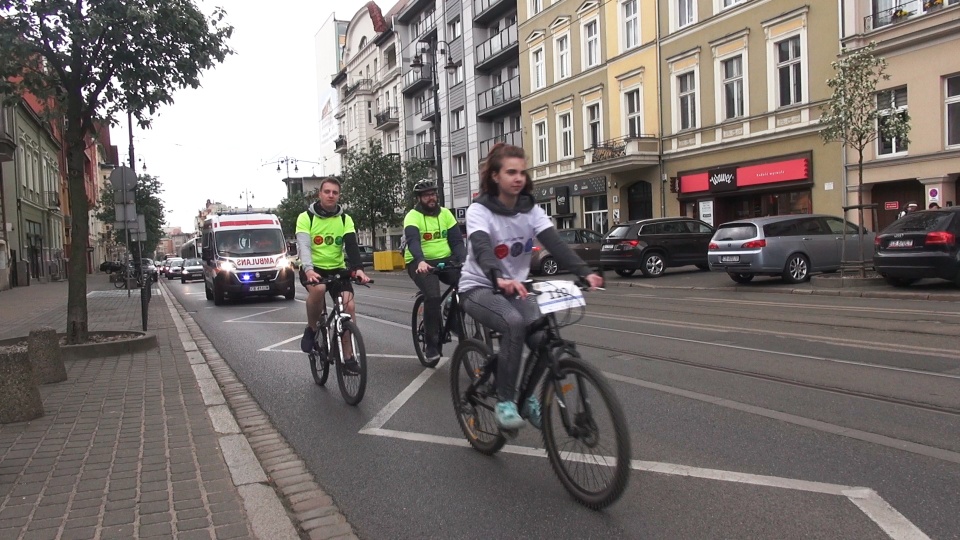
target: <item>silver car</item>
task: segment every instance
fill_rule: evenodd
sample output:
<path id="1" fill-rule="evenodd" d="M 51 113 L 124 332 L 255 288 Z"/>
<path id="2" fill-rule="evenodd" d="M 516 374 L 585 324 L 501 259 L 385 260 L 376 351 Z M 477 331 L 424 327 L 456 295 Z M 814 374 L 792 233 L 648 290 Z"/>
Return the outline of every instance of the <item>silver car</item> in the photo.
<path id="1" fill-rule="evenodd" d="M 859 239 L 857 226 L 838 217 L 826 215 L 804 214 L 756 218 L 725 223 L 718 227 L 709 245 L 708 260 L 711 270 L 727 272 L 732 279 L 739 283 L 747 283 L 757 275 L 781 276 L 785 282 L 796 283 L 807 281 L 813 272 L 831 272 L 840 269 L 842 259 L 847 261 L 872 260 L 875 233 L 865 232 L 861 251 L 858 247 Z M 846 227 L 846 233 L 844 245 L 844 231 Z"/>

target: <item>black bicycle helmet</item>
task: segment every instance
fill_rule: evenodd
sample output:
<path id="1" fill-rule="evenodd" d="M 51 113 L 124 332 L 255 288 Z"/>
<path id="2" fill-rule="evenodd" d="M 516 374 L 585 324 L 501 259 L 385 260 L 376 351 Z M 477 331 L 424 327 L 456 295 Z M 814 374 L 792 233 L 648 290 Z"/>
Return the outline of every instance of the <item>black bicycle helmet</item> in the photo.
<path id="1" fill-rule="evenodd" d="M 430 191 L 435 191 L 438 189 L 436 185 L 433 181 L 429 180 L 423 180 L 416 183 L 412 191 L 417 195 Z"/>

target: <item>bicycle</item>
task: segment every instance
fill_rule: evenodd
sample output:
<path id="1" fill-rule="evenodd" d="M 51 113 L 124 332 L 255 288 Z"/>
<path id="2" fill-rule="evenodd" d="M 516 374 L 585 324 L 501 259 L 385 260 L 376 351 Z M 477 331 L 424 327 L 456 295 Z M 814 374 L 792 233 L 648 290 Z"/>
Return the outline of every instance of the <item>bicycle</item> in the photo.
<path id="1" fill-rule="evenodd" d="M 315 384 L 324 386 L 328 378 L 330 365 L 335 363 L 339 388 L 346 403 L 355 406 L 361 401 L 364 395 L 367 379 L 366 355 L 362 336 L 355 323 L 345 309 L 342 295 L 338 294 L 332 310 L 328 316 L 325 301 L 320 323 L 315 335 L 313 351 L 308 354 L 311 371 Z M 308 285 L 328 285 L 334 282 L 351 280 L 355 283 L 360 284 L 348 275 L 341 274 L 322 278 L 318 281 L 307 282 Z M 341 342 L 345 338 L 349 339 L 355 362 L 353 366 L 347 366 Z"/>
<path id="2" fill-rule="evenodd" d="M 579 320 L 585 309 L 582 291 L 586 284 L 560 281 L 524 282 L 529 291 L 536 296 L 543 316 L 527 328 L 528 335 L 542 331 L 542 338 L 538 346 L 529 352 L 523 368 L 518 403 L 522 404 L 540 387 L 542 437 L 551 466 L 564 487 L 578 502 L 592 509 L 604 508 L 619 499 L 627 485 L 631 457 L 630 440 L 624 414 L 611 386 L 601 372 L 581 358 L 574 343 L 563 339 L 559 329 Z M 453 355 L 450 368 L 450 387 L 457 420 L 469 444 L 484 455 L 493 455 L 503 447 L 507 440 L 517 436 L 517 430 L 501 430 L 495 420 L 496 393 L 494 382 L 498 355 L 484 343 L 471 338 L 460 343 Z M 610 419 L 605 423 L 600 416 L 604 408 Z M 562 322 L 557 315 L 565 310 L 569 314 Z M 557 439 L 565 433 L 569 440 L 561 444 Z M 590 450 L 597 450 L 601 455 L 591 455 Z M 580 316 L 568 316 L 579 309 Z M 589 393 L 586 386 L 595 387 Z"/>
<path id="3" fill-rule="evenodd" d="M 453 335 L 474 337 L 479 339 L 483 334 L 483 328 L 475 321 L 469 318 L 461 308 L 457 285 L 449 285 L 441 297 L 440 301 L 443 308 L 441 315 L 441 325 L 438 341 L 438 347 L 453 341 Z M 425 353 L 426 343 L 423 315 L 425 299 L 423 292 L 418 290 L 413 307 L 411 327 L 414 346 L 419 361 L 425 367 L 431 368 L 436 367 L 440 359 L 432 361 L 427 360 Z M 437 273 L 453 271 L 462 268 L 463 264 L 452 264 L 440 263 L 435 267 L 430 269 L 429 273 Z"/>

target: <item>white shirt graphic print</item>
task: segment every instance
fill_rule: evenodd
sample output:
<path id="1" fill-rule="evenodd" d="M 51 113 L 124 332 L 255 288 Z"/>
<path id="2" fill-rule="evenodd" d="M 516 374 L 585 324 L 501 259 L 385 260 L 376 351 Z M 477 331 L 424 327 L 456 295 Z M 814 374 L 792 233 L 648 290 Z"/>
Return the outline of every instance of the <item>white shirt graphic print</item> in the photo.
<path id="1" fill-rule="evenodd" d="M 468 249 L 467 262 L 463 268 L 458 288 L 464 292 L 477 287 L 492 287 L 492 284 L 477 263 L 473 247 L 469 240 L 471 233 L 479 231 L 485 232 L 490 236 L 495 255 L 499 260 L 503 277 L 522 281 L 528 278 L 534 242 L 534 238 L 541 232 L 553 226 L 552 221 L 541 207 L 535 206 L 528 212 L 508 216 L 494 213 L 480 203 L 473 203 L 468 208 L 466 214 L 467 241 Z"/>

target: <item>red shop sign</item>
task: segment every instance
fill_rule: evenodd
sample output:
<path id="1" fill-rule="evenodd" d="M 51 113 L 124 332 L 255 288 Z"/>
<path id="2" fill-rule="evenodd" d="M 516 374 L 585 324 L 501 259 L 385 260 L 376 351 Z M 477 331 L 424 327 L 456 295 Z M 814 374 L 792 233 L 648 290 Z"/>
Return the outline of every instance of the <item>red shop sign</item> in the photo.
<path id="1" fill-rule="evenodd" d="M 738 187 L 799 180 L 803 180 L 809 178 L 808 162 L 806 158 L 740 167 L 737 172 Z"/>
<path id="2" fill-rule="evenodd" d="M 884 203 L 884 209 L 887 210 L 898 210 L 899 208 L 899 202 L 897 201 L 888 201 Z"/>

